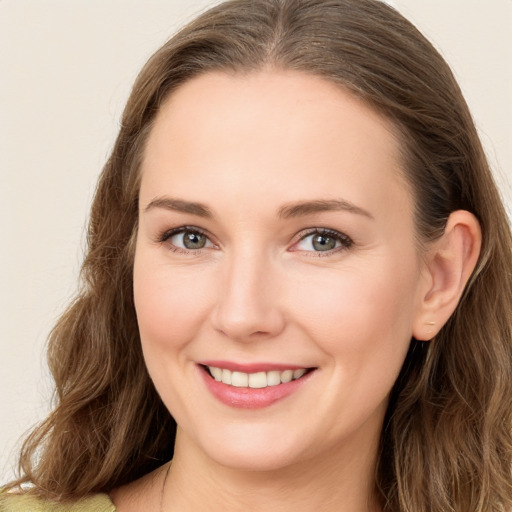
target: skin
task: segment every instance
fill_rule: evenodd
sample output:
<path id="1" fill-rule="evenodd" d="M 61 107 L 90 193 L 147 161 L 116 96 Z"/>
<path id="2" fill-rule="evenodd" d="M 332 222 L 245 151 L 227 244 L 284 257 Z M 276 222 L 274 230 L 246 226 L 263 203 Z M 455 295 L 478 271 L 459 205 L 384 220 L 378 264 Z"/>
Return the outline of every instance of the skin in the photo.
<path id="1" fill-rule="evenodd" d="M 160 396 L 178 423 L 175 457 L 166 481 L 162 470 L 111 494 L 120 512 L 144 509 L 189 510 L 256 510 L 351 511 L 378 510 L 373 494 L 373 476 L 380 432 L 391 389 L 400 370 L 412 336 L 428 340 L 452 313 L 469 273 L 477 249 L 478 228 L 465 211 L 453 217 L 446 237 L 427 254 L 419 252 L 414 226 L 413 199 L 400 165 L 399 144 L 389 123 L 353 96 L 321 78 L 295 72 L 268 70 L 242 75 L 207 73 L 184 84 L 163 104 L 148 140 L 141 171 L 140 214 L 134 266 L 134 295 L 145 361 Z M 288 364 L 315 369 L 301 387 L 284 399 L 262 409 L 241 409 L 219 402 L 206 387 L 197 362 L 207 360 Z M 182 234 L 168 232 L 182 227 L 208 235 L 203 249 L 185 249 Z M 334 230 L 335 248 L 319 252 L 312 243 L 311 229 Z M 296 209 L 293 216 L 289 206 L 312 201 L 338 201 L 336 209 Z M 178 211 L 184 205 L 168 199 L 202 204 L 211 215 L 197 209 Z"/>

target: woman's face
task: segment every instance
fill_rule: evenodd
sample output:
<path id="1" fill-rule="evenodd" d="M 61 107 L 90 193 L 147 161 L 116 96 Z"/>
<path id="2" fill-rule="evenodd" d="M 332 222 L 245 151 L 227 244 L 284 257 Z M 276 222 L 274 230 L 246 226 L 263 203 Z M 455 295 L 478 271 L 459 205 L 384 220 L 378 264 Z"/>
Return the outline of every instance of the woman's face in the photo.
<path id="1" fill-rule="evenodd" d="M 421 259 L 415 243 L 412 199 L 400 167 L 398 144 L 387 122 L 354 97 L 325 80 L 296 72 L 266 71 L 243 75 L 208 73 L 190 81 L 174 92 L 160 110 L 148 141 L 142 168 L 139 229 L 135 254 L 134 285 L 135 302 L 145 360 L 157 390 L 179 425 L 180 436 L 211 460 L 236 468 L 273 469 L 347 450 L 360 451 L 376 446 L 391 388 L 402 366 L 425 287 Z"/>

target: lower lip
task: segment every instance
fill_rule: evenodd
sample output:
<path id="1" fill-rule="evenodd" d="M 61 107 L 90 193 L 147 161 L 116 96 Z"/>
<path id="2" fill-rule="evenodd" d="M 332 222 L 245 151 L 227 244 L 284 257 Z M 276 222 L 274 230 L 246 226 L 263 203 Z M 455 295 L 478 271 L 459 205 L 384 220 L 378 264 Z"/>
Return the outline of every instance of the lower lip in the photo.
<path id="1" fill-rule="evenodd" d="M 254 409 L 258 409 L 270 406 L 270 405 L 289 396 L 299 389 L 309 378 L 314 372 L 309 372 L 302 377 L 292 381 L 274 386 L 268 386 L 264 388 L 234 387 L 215 380 L 203 367 L 199 367 L 200 372 L 205 383 L 210 392 L 221 402 L 227 405 L 235 408 Z"/>

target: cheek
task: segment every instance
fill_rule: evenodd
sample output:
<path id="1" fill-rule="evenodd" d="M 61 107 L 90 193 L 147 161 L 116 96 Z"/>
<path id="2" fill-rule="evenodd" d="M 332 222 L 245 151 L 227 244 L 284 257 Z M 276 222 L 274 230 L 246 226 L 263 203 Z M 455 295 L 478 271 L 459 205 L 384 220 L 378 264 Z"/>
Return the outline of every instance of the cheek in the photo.
<path id="1" fill-rule="evenodd" d="M 183 395 L 174 391 L 188 388 L 187 380 L 191 369 L 187 348 L 191 340 L 195 338 L 207 315 L 207 300 L 202 292 L 205 288 L 206 275 L 201 276 L 199 272 L 191 273 L 182 268 L 172 268 L 164 263 L 155 263 L 155 258 L 142 252 L 135 257 L 134 272 L 134 299 L 144 359 L 150 376 L 163 402 L 176 419 L 183 419 L 183 411 L 187 410 L 187 394 Z"/>
<path id="2" fill-rule="evenodd" d="M 289 297 L 294 297 L 296 316 L 302 327 L 324 352 L 328 356 L 343 362 L 350 362 L 350 372 L 355 373 L 365 365 L 371 364 L 377 366 L 389 363 L 393 368 L 400 367 L 412 335 L 416 285 L 418 277 L 417 270 L 414 266 L 399 269 L 395 261 L 382 262 L 378 265 L 374 264 L 363 267 L 346 268 L 338 272 L 316 273 L 315 279 L 303 279 L 297 282 Z"/>
<path id="3" fill-rule="evenodd" d="M 144 261 L 145 257 L 141 257 L 135 260 L 134 275 L 134 296 L 135 306 L 141 339 L 145 354 L 155 351 L 174 351 L 186 345 L 194 336 L 202 324 L 206 314 L 208 299 L 204 292 L 208 289 L 207 276 L 198 272 L 194 274 L 184 269 L 172 269 L 164 264 L 157 266 Z"/>

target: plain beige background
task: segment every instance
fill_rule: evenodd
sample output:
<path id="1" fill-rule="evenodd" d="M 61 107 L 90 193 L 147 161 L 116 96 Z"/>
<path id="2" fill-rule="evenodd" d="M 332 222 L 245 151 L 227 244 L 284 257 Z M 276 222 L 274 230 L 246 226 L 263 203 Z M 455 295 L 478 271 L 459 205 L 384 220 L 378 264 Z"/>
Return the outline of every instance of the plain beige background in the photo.
<path id="1" fill-rule="evenodd" d="M 75 289 L 82 252 L 87 211 L 97 177 L 115 137 L 121 111 L 136 73 L 148 57 L 174 30 L 214 1 L 207 0 L 0 0 L 0 396 L 0 483 L 12 477 L 16 440 L 31 424 L 43 418 L 48 409 L 51 385 L 44 362 L 44 343 L 49 330 Z M 441 51 L 455 71 L 472 110 L 508 204 L 512 206 L 512 191 L 507 183 L 512 178 L 512 0 L 396 0 L 390 2 L 420 27 Z"/>

